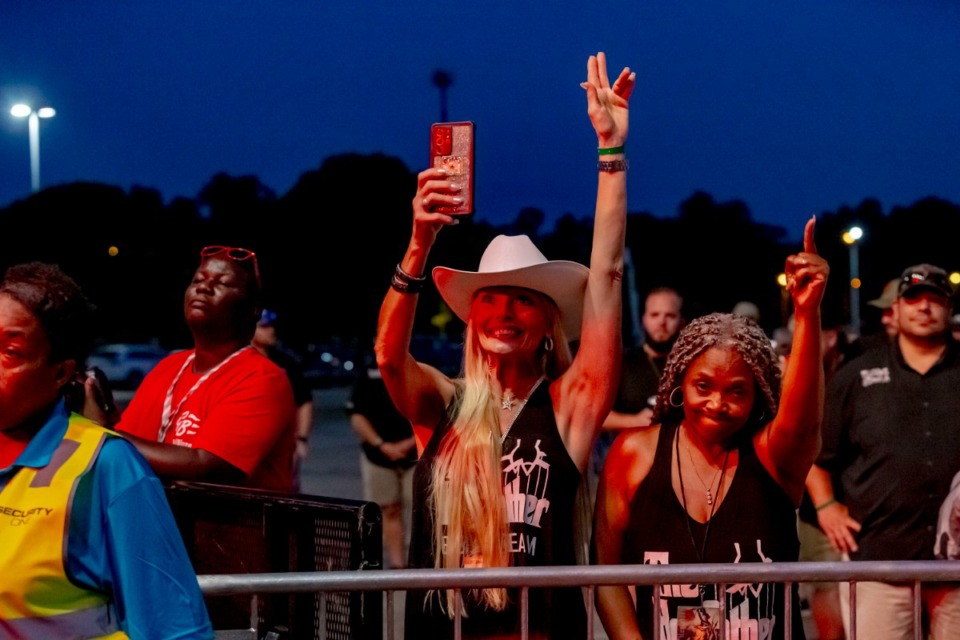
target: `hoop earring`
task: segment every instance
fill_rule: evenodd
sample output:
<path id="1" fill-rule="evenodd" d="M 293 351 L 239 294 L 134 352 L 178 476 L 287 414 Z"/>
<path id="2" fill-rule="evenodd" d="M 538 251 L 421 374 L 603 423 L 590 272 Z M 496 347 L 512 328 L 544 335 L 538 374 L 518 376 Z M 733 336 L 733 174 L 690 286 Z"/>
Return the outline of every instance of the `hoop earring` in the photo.
<path id="1" fill-rule="evenodd" d="M 761 425 L 763 424 L 765 419 L 766 419 L 766 413 L 765 409 L 766 408 L 762 409 L 760 414 L 757 418 L 757 423 Z"/>
<path id="2" fill-rule="evenodd" d="M 683 403 L 682 390 L 680 386 L 676 386 L 670 393 L 668 397 L 668 402 L 671 407 L 678 408 L 682 407 Z M 680 400 L 679 403 L 675 402 L 675 395 L 677 391 L 681 392 Z"/>
<path id="3" fill-rule="evenodd" d="M 543 349 L 548 353 L 552 351 L 554 347 L 554 339 L 550 336 L 546 336 L 544 340 Z"/>

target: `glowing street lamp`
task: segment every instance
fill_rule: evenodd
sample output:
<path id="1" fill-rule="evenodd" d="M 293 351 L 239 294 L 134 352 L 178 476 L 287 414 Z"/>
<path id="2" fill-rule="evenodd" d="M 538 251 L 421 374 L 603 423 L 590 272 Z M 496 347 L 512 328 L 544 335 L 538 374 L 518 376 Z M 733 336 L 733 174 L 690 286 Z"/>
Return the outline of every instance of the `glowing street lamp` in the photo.
<path id="1" fill-rule="evenodd" d="M 776 280 L 779 286 L 780 294 L 781 312 L 782 326 L 786 326 L 791 312 L 790 305 L 790 296 L 786 288 L 787 284 L 786 274 L 782 272 L 777 275 Z"/>
<path id="2" fill-rule="evenodd" d="M 52 107 L 42 107 L 35 110 L 27 104 L 16 104 L 11 109 L 10 113 L 15 117 L 21 118 L 28 117 L 29 140 L 31 171 L 31 183 L 33 193 L 39 191 L 40 182 L 39 163 L 39 118 L 47 119 L 54 117 L 56 113 Z"/>
<path id="3" fill-rule="evenodd" d="M 841 239 L 848 245 L 849 249 L 850 293 L 851 331 L 855 336 L 860 336 L 860 324 L 859 291 L 861 284 L 859 276 L 859 261 L 858 242 L 863 236 L 863 230 L 858 226 L 853 226 L 842 234 Z"/>

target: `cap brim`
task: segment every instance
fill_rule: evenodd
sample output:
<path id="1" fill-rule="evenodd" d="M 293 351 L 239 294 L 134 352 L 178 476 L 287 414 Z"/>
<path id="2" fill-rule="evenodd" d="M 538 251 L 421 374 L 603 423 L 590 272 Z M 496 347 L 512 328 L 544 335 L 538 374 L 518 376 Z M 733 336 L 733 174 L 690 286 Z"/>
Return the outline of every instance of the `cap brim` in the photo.
<path id="1" fill-rule="evenodd" d="M 497 286 L 510 286 L 531 289 L 542 293 L 552 299 L 560 311 L 562 326 L 568 340 L 579 338 L 582 317 L 584 294 L 589 269 L 583 265 L 572 261 L 556 260 L 512 270 L 484 273 L 464 271 L 443 267 L 435 267 L 432 272 L 433 279 L 440 295 L 453 313 L 466 323 L 475 293 L 482 288 Z"/>
<path id="2" fill-rule="evenodd" d="M 946 291 L 940 287 L 926 282 L 917 282 L 917 283 L 906 286 L 899 293 L 900 297 L 907 293 L 924 289 L 934 292 L 949 299 L 953 296 L 952 292 Z"/>

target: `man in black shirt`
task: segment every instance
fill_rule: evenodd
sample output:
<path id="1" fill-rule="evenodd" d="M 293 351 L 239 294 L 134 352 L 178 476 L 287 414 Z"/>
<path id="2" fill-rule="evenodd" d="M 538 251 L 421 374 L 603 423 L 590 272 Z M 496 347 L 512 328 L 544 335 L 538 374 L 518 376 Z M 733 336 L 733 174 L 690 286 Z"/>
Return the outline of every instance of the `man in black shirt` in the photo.
<path id="1" fill-rule="evenodd" d="M 365 500 L 380 504 L 382 515 L 383 548 L 389 568 L 402 568 L 406 566 L 409 541 L 413 490 L 413 472 L 417 459 L 416 443 L 410 423 L 396 408 L 390 397 L 372 354 L 368 366 L 359 372 L 345 409 L 349 417 L 351 426 L 360 440 L 363 452 L 359 460 Z"/>
<path id="2" fill-rule="evenodd" d="M 644 340 L 642 344 L 626 349 L 623 355 L 618 393 L 612 410 L 603 424 L 603 429 L 595 445 L 592 463 L 595 474 L 599 474 L 608 451 L 614 439 L 622 430 L 649 426 L 656 397 L 661 373 L 669 353 L 680 331 L 686 323 L 683 314 L 683 299 L 677 291 L 668 287 L 657 287 L 648 293 L 645 300 L 642 321 Z"/>
<path id="3" fill-rule="evenodd" d="M 953 290 L 944 269 L 923 263 L 903 271 L 894 304 L 898 336 L 887 348 L 870 349 L 840 369 L 828 383 L 823 428 L 823 448 L 806 486 L 816 507 L 819 524 L 836 549 L 854 560 L 933 560 L 938 509 L 949 492 L 951 479 L 960 468 L 960 352 L 949 331 Z M 914 638 L 911 584 L 859 582 L 857 586 L 857 637 L 876 638 Z M 920 595 L 930 626 L 930 638 L 960 638 L 960 588 L 948 583 L 924 583 Z M 845 602 L 845 626 L 849 627 L 849 607 Z"/>

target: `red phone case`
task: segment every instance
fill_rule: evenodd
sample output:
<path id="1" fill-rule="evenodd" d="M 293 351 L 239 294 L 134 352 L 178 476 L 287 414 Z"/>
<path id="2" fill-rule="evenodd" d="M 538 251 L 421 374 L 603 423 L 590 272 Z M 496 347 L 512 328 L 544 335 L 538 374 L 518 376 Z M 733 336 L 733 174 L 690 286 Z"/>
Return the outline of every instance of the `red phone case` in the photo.
<path id="1" fill-rule="evenodd" d="M 443 167 L 452 174 L 461 187 L 460 195 L 465 201 L 459 206 L 445 206 L 437 207 L 437 211 L 449 214 L 468 214 L 473 212 L 474 202 L 473 194 L 474 178 L 474 131 L 475 127 L 473 122 L 455 122 L 434 123 L 431 127 L 430 157 L 432 167 Z"/>

